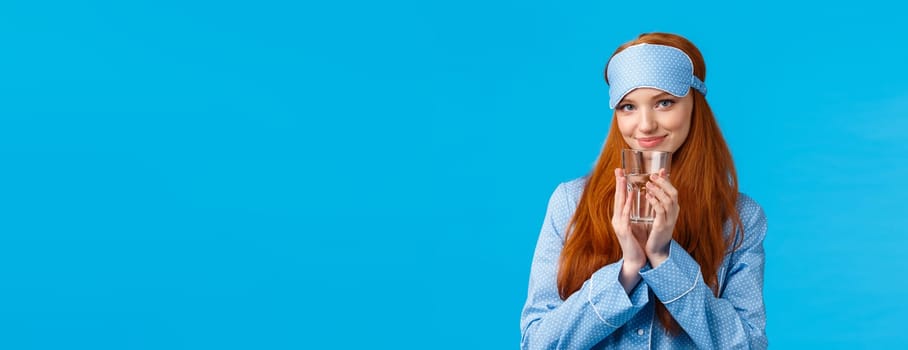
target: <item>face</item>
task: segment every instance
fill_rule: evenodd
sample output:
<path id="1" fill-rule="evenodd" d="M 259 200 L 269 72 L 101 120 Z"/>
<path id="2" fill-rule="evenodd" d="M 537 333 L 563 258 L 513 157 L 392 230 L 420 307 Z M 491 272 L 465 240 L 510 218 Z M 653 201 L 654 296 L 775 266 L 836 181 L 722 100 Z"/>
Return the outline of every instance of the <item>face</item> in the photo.
<path id="1" fill-rule="evenodd" d="M 650 88 L 637 88 L 626 95 L 619 103 L 615 109 L 618 127 L 626 143 L 633 149 L 652 150 L 675 152 L 683 143 L 689 134 L 693 103 L 693 94 L 689 93 L 684 98 L 679 98 L 661 90 Z"/>

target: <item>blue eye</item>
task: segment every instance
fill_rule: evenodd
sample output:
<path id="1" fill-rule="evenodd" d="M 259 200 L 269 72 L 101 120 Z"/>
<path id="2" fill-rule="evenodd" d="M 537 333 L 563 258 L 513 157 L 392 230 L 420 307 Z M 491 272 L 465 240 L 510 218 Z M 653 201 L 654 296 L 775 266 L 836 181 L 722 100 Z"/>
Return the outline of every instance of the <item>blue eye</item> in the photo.
<path id="1" fill-rule="evenodd" d="M 624 104 L 619 106 L 618 105 L 618 110 L 623 111 L 633 111 L 635 107 L 631 104 Z"/>
<path id="2" fill-rule="evenodd" d="M 664 99 L 666 100 L 661 100 L 656 104 L 660 107 L 666 107 L 664 108 L 671 107 L 675 102 L 675 101 L 670 99 Z"/>

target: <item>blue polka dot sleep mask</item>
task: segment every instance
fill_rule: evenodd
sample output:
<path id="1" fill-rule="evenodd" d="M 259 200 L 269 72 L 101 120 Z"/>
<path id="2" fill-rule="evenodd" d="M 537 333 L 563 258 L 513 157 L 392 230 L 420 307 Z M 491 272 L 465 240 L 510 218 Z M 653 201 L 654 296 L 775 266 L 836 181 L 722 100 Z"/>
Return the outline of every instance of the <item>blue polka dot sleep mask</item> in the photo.
<path id="1" fill-rule="evenodd" d="M 621 100 L 634 89 L 643 87 L 659 89 L 667 92 L 677 97 L 685 97 L 692 87 L 705 96 L 707 91 L 705 83 L 693 75 L 693 64 L 690 58 L 681 50 L 671 46 L 643 43 L 628 47 L 612 57 L 607 66 L 606 75 L 609 86 L 609 106 L 613 110 Z"/>

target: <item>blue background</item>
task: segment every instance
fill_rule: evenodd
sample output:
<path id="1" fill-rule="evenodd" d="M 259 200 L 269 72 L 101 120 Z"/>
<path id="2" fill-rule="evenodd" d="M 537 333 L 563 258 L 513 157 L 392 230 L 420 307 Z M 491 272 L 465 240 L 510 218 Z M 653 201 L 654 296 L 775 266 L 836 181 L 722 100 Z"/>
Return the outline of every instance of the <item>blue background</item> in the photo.
<path id="1" fill-rule="evenodd" d="M 772 348 L 883 348 L 908 343 L 902 324 L 906 313 L 906 179 L 908 75 L 903 9 L 882 1 L 808 7 L 780 1 L 749 4 L 500 1 L 496 2 L 335 2 L 331 5 L 276 2 L 91 1 L 87 2 L 7 1 L 0 4 L 0 314 L 0 349 L 123 349 L 516 348 L 530 262 L 548 198 L 556 184 L 587 174 L 604 140 L 611 116 L 601 70 L 616 46 L 646 31 L 678 32 L 695 42 L 707 58 L 709 99 L 735 157 L 742 190 L 762 204 L 769 216 L 765 293 Z"/>

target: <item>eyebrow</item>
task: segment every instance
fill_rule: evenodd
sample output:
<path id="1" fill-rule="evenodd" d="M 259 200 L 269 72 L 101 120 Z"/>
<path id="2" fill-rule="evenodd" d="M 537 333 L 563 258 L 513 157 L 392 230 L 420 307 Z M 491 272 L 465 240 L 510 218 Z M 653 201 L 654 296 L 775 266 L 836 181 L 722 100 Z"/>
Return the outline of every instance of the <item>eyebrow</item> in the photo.
<path id="1" fill-rule="evenodd" d="M 667 96 L 670 96 L 675 97 L 669 93 L 664 91 L 660 93 L 649 97 L 650 100 L 659 100 Z M 633 103 L 638 102 L 633 100 L 626 97 L 622 100 L 621 104 L 622 103 Z"/>

